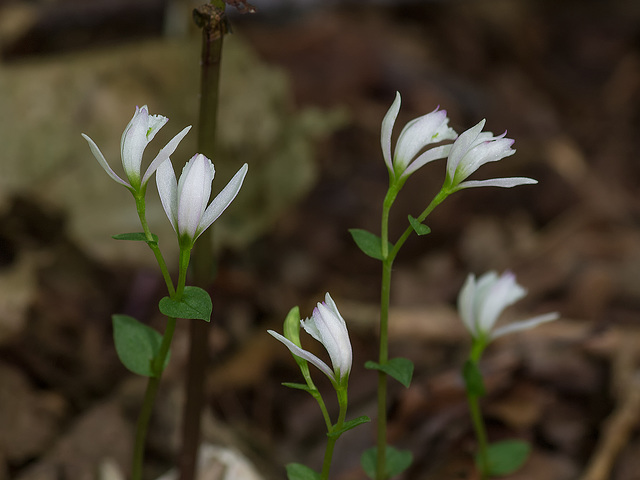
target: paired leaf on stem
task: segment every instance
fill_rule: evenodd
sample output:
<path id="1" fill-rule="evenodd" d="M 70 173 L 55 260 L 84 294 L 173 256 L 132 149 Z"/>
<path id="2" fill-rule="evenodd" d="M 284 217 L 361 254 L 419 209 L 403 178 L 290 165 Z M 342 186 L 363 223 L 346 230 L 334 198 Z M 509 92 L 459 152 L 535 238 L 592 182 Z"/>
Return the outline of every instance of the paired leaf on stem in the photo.
<path id="1" fill-rule="evenodd" d="M 187 286 L 184 290 L 181 300 L 177 301 L 167 296 L 161 299 L 159 303 L 159 310 L 165 315 L 172 318 L 195 319 L 199 319 L 208 322 L 210 321 L 212 310 L 212 302 L 208 293 L 199 287 Z"/>
<path id="2" fill-rule="evenodd" d="M 485 472 L 491 477 L 508 475 L 520 469 L 522 465 L 526 462 L 531 450 L 530 446 L 527 442 L 519 440 L 507 440 L 490 444 L 487 450 L 488 462 L 488 472 Z M 479 459 L 476 458 L 477 465 L 480 465 Z"/>
<path id="3" fill-rule="evenodd" d="M 157 356 L 162 342 L 162 335 L 152 328 L 140 322 L 131 316 L 117 314 L 112 316 L 114 341 L 117 353 L 120 360 L 128 370 L 136 374 L 148 377 L 156 376 L 152 366 L 153 359 Z M 168 362 L 169 356 L 167 355 L 165 366 Z"/>
<path id="4" fill-rule="evenodd" d="M 148 243 L 152 242 L 148 240 L 144 232 L 136 232 L 134 233 L 126 233 L 114 235 L 111 237 L 116 240 L 137 241 L 142 241 Z M 157 244 L 159 240 L 158 236 L 156 234 L 152 234 L 153 242 Z"/>
<path id="5" fill-rule="evenodd" d="M 367 361 L 364 368 L 381 371 L 390 376 L 399 382 L 404 386 L 408 388 L 411 382 L 414 369 L 414 365 L 412 361 L 406 358 L 399 357 L 388 360 L 385 364 L 381 364 L 371 361 Z"/>
<path id="6" fill-rule="evenodd" d="M 288 480 L 321 480 L 321 475 L 317 472 L 306 466 L 298 463 L 291 463 L 286 466 L 287 476 Z"/>
<path id="7" fill-rule="evenodd" d="M 411 225 L 411 226 L 416 233 L 416 234 L 420 236 L 425 235 L 430 233 L 431 231 L 430 227 L 420 222 L 415 218 L 409 214 L 408 218 Z"/>
<path id="8" fill-rule="evenodd" d="M 378 260 L 384 260 L 382 252 L 382 241 L 380 237 L 372 233 L 362 229 L 348 229 L 358 247 L 360 248 L 362 252 L 371 257 Z M 388 251 L 392 250 L 393 246 L 389 241 L 388 246 Z"/>

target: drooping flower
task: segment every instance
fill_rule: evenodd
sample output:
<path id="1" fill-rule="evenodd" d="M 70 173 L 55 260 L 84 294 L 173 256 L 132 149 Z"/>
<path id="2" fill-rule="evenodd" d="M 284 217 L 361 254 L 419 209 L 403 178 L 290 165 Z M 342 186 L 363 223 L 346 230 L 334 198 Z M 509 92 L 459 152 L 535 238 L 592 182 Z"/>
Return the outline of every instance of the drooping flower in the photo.
<path id="1" fill-rule="evenodd" d="M 514 154 L 515 150 L 511 148 L 515 140 L 505 138 L 506 133 L 494 137 L 492 132 L 482 132 L 486 120 L 482 119 L 478 124 L 462 133 L 451 146 L 447 162 L 447 176 L 445 182 L 445 188 L 449 189 L 451 193 L 464 188 L 480 187 L 484 186 L 509 187 L 526 184 L 537 184 L 536 180 L 524 177 L 516 177 L 471 181 L 464 181 L 480 167 L 487 163 L 497 161 Z"/>
<path id="2" fill-rule="evenodd" d="M 123 179 L 115 173 L 94 141 L 86 135 L 81 134 L 89 144 L 92 153 L 110 177 L 127 188 L 134 193 L 143 190 L 150 178 L 156 170 L 175 150 L 180 142 L 189 131 L 191 126 L 185 128 L 169 141 L 160 151 L 142 176 L 141 169 L 142 159 L 145 148 L 168 119 L 161 115 L 149 115 L 148 108 L 145 104 L 141 109 L 137 107 L 133 117 L 123 132 L 121 140 L 121 159 L 127 180 Z"/>
<path id="3" fill-rule="evenodd" d="M 308 361 L 325 373 L 334 384 L 340 384 L 348 379 L 352 364 L 352 349 L 347 329 L 346 324 L 331 296 L 327 292 L 324 302 L 319 302 L 310 317 L 300 322 L 305 331 L 322 344 L 329 354 L 333 369 L 315 355 L 303 349 L 291 340 L 272 330 L 267 330 L 270 334 L 288 347 L 291 353 Z"/>
<path id="4" fill-rule="evenodd" d="M 499 317 L 506 308 L 526 296 L 526 290 L 517 283 L 514 274 L 510 272 L 505 272 L 500 276 L 493 270 L 476 279 L 475 275 L 469 274 L 458 296 L 458 310 L 464 324 L 474 339 L 487 343 L 500 336 L 517 331 L 532 328 L 542 323 L 558 319 L 560 314 L 554 312 L 537 316 L 530 319 L 513 323 L 494 329 L 495 324 Z"/>
<path id="5" fill-rule="evenodd" d="M 449 121 L 446 110 L 436 110 L 415 119 L 407 123 L 399 135 L 393 155 L 391 149 L 391 142 L 392 132 L 401 104 L 401 95 L 397 92 L 393 103 L 382 121 L 381 134 L 381 145 L 384 159 L 391 176 L 394 181 L 406 178 L 424 165 L 434 160 L 446 157 L 451 147 L 451 144 L 431 148 L 418 155 L 428 145 L 457 138 L 457 133 L 447 125 Z"/>
<path id="6" fill-rule="evenodd" d="M 191 248 L 196 239 L 216 220 L 231 203 L 239 192 L 249 166 L 245 163 L 229 182 L 208 206 L 212 183 L 215 173 L 214 165 L 208 158 L 201 154 L 196 154 L 185 165 L 178 182 L 171 162 L 168 158 L 157 169 L 156 180 L 159 194 L 163 207 L 179 239 L 180 245 L 186 248 Z"/>

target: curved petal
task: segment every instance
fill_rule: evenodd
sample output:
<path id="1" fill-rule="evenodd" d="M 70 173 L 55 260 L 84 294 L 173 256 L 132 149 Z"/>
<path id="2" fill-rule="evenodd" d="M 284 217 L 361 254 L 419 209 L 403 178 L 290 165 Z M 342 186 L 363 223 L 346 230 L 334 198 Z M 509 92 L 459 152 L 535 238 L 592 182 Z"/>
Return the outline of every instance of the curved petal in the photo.
<path id="1" fill-rule="evenodd" d="M 159 166 L 173 154 L 181 140 L 184 138 L 191 128 L 191 126 L 188 126 L 171 139 L 166 146 L 162 148 L 158 154 L 148 167 L 142 179 L 142 185 L 144 186 Z"/>
<path id="2" fill-rule="evenodd" d="M 450 152 L 447 164 L 447 174 L 453 179 L 459 164 L 470 148 L 474 145 L 486 122 L 485 118 L 473 127 L 460 134 L 453 144 Z"/>
<path id="3" fill-rule="evenodd" d="M 447 135 L 451 132 L 456 133 L 451 129 L 447 130 L 448 119 L 446 110 L 436 110 L 413 120 L 406 124 L 401 133 L 396 144 L 396 149 L 393 156 L 393 162 L 395 173 L 402 173 L 417 154 L 427 145 L 447 139 Z M 443 138 L 439 137 L 444 134 Z"/>
<path id="4" fill-rule="evenodd" d="M 496 329 L 491 335 L 491 340 L 507 334 L 536 327 L 541 324 L 558 319 L 561 316 L 556 312 L 540 315 L 530 319 L 509 324 Z"/>
<path id="5" fill-rule="evenodd" d="M 289 349 L 291 353 L 313 364 L 325 374 L 332 382 L 337 381 L 334 373 L 327 364 L 311 353 L 299 347 L 289 340 L 280 334 L 272 330 L 268 330 L 267 332 L 285 345 Z"/>
<path id="6" fill-rule="evenodd" d="M 471 149 L 464 156 L 458 167 L 455 175 L 458 182 L 466 179 L 483 165 L 487 163 L 497 161 L 501 159 L 515 154 L 516 150 L 510 148 L 514 144 L 514 139 L 502 138 L 497 138 L 491 140 L 482 142 L 476 145 Z"/>
<path id="7" fill-rule="evenodd" d="M 127 188 L 132 189 L 132 186 L 127 182 L 119 177 L 108 164 L 104 156 L 98 147 L 92 139 L 85 134 L 81 134 L 83 138 L 87 141 L 90 147 L 92 153 L 96 159 L 110 177 L 114 180 Z"/>
<path id="8" fill-rule="evenodd" d="M 483 296 L 483 302 L 478 315 L 478 327 L 480 331 L 488 334 L 492 329 L 503 310 L 526 295 L 526 290 L 516 283 L 515 276 L 510 272 L 505 272 L 491 287 L 487 293 Z"/>
<path id="9" fill-rule="evenodd" d="M 171 161 L 167 159 L 157 168 L 156 181 L 159 195 L 164 209 L 169 220 L 170 221 L 175 232 L 178 233 L 177 211 L 178 211 L 178 192 L 176 177 Z"/>
<path id="10" fill-rule="evenodd" d="M 137 109 L 132 120 L 124 131 L 121 143 L 121 157 L 124 170 L 131 184 L 135 186 L 140 180 L 140 172 L 143 152 L 147 145 L 148 112 L 145 106 L 140 109 Z"/>
<path id="11" fill-rule="evenodd" d="M 202 217 L 207 205 L 211 191 L 211 185 L 213 178 L 213 166 L 210 160 L 202 154 L 198 154 L 189 161 L 183 170 L 178 185 L 178 231 L 180 236 L 186 235 L 195 241 L 196 236 Z"/>
<path id="12" fill-rule="evenodd" d="M 474 311 L 476 283 L 475 280 L 475 275 L 471 273 L 467 277 L 462 287 L 458 296 L 457 303 L 458 311 L 463 322 L 463 323 L 472 336 L 475 337 L 478 335 L 475 318 Z"/>
<path id="13" fill-rule="evenodd" d="M 334 371 L 339 372 L 341 378 L 349 374 L 352 364 L 352 350 L 346 325 L 341 316 L 337 315 L 326 305 L 322 303 L 318 303 L 317 310 L 315 310 L 312 319 L 320 336 L 321 342 L 327 350 L 331 359 Z M 304 322 L 302 326 L 306 328 Z"/>
<path id="14" fill-rule="evenodd" d="M 392 131 L 401 105 L 401 97 L 399 92 L 396 92 L 396 96 L 391 106 L 383 119 L 381 129 L 381 144 L 384 160 L 390 172 L 394 171 L 392 163 L 391 144 Z"/>
<path id="15" fill-rule="evenodd" d="M 525 177 L 510 177 L 506 178 L 490 179 L 485 180 L 471 181 L 466 181 L 459 184 L 455 187 L 455 191 L 467 188 L 482 187 L 492 186 L 496 187 L 509 188 L 516 186 L 530 184 L 538 184 L 537 180 Z"/>
<path id="16" fill-rule="evenodd" d="M 245 163 L 234 176 L 219 194 L 215 197 L 211 203 L 206 209 L 202 215 L 195 239 L 215 221 L 233 201 L 237 195 L 241 187 L 248 170 L 248 165 Z"/>
<path id="17" fill-rule="evenodd" d="M 451 144 L 447 145 L 444 145 L 432 148 L 428 150 L 416 158 L 403 172 L 402 177 L 406 177 L 410 175 L 417 170 L 426 164 L 432 161 L 443 158 L 447 157 L 451 149 Z"/>

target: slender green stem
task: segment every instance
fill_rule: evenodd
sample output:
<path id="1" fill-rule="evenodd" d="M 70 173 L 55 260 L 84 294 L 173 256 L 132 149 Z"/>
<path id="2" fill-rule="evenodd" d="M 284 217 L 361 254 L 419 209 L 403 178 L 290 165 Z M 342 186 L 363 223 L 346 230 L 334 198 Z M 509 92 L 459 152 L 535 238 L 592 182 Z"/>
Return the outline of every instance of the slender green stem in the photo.
<path id="1" fill-rule="evenodd" d="M 344 422 L 346 417 L 348 400 L 347 393 L 347 387 L 341 385 L 336 389 L 339 405 L 339 417 L 337 423 L 329 428 L 329 434 L 333 431 L 339 430 L 344 427 Z M 340 435 L 329 435 L 327 442 L 321 475 L 321 480 L 328 480 L 335 445 Z"/>
<path id="2" fill-rule="evenodd" d="M 143 403 L 137 422 L 133 455 L 132 474 L 131 476 L 132 480 L 141 480 L 144 455 L 144 449 L 146 441 L 146 437 L 156 395 L 159 387 L 160 379 L 155 377 L 150 377 L 148 381 Z"/>
<path id="3" fill-rule="evenodd" d="M 488 479 L 488 469 L 489 465 L 488 458 L 488 443 L 486 430 L 479 404 L 479 398 L 477 395 L 473 395 L 467 392 L 467 397 L 472 421 L 478 445 L 478 454 L 481 480 L 485 480 Z"/>

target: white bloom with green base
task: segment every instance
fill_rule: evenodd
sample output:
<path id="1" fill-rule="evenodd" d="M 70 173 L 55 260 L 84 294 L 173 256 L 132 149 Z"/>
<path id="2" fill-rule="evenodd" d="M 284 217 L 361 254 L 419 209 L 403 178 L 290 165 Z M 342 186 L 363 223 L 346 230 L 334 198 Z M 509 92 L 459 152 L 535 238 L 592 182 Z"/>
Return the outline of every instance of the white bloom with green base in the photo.
<path id="1" fill-rule="evenodd" d="M 527 184 L 537 184 L 536 180 L 524 177 L 516 177 L 471 181 L 464 181 L 484 164 L 497 161 L 512 155 L 516 152 L 512 147 L 514 139 L 505 138 L 506 132 L 499 136 L 493 136 L 493 132 L 482 132 L 486 120 L 482 119 L 478 124 L 462 133 L 451 146 L 447 162 L 447 176 L 445 181 L 444 188 L 451 193 L 464 188 L 491 186 L 507 188 Z"/>
<path id="2" fill-rule="evenodd" d="M 145 148 L 168 119 L 161 115 L 149 115 L 147 105 L 140 108 L 136 107 L 136 112 L 124 131 L 121 140 L 121 159 L 127 180 L 123 179 L 115 173 L 94 141 L 86 135 L 81 134 L 87 141 L 94 156 L 110 177 L 133 192 L 139 192 L 144 190 L 150 178 L 159 166 L 172 155 L 180 142 L 189 131 L 191 126 L 186 127 L 168 142 L 151 163 L 142 176 L 141 169 L 142 159 Z"/>
<path id="3" fill-rule="evenodd" d="M 239 192 L 248 169 L 248 165 L 244 164 L 225 187 L 208 205 L 211 192 L 211 185 L 215 175 L 215 168 L 211 161 L 202 154 L 197 154 L 185 164 L 179 181 L 177 181 L 171 161 L 167 159 L 157 169 L 156 179 L 159 195 L 164 209 L 174 229 L 178 236 L 181 247 L 191 248 L 196 239 L 216 220 L 231 203 Z"/>
<path id="4" fill-rule="evenodd" d="M 475 340 L 482 340 L 487 343 L 492 340 L 506 334 L 535 327 L 540 324 L 559 318 L 559 314 L 554 312 L 534 317 L 530 319 L 510 324 L 494 329 L 495 324 L 499 317 L 506 308 L 526 296 L 526 290 L 517 283 L 514 274 L 510 272 L 506 272 L 499 276 L 495 271 L 491 271 L 476 279 L 475 275 L 471 274 L 467 277 L 458 297 L 458 310 L 464 324 Z"/>
<path id="5" fill-rule="evenodd" d="M 393 156 L 391 150 L 391 142 L 392 132 L 401 104 L 401 95 L 397 92 L 393 103 L 382 121 L 381 132 L 381 143 L 384 159 L 393 181 L 403 180 L 427 163 L 440 158 L 445 158 L 449 152 L 451 145 L 438 146 L 428 150 L 418 156 L 419 152 L 429 145 L 446 140 L 451 140 L 457 138 L 457 133 L 448 126 L 449 119 L 445 110 L 436 110 L 415 119 L 406 124 L 399 136 Z"/>
<path id="6" fill-rule="evenodd" d="M 267 332 L 287 346 L 293 354 L 310 362 L 322 371 L 335 384 L 343 384 L 348 378 L 352 364 L 352 349 L 347 329 L 346 324 L 331 296 L 327 293 L 325 297 L 325 302 L 319 302 L 310 317 L 300 322 L 305 331 L 318 341 L 323 344 L 329 354 L 333 369 L 315 355 L 301 348 L 280 334 L 272 330 Z"/>

